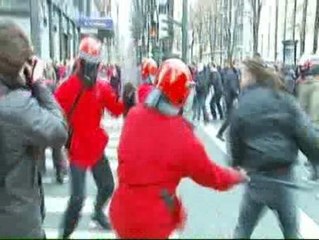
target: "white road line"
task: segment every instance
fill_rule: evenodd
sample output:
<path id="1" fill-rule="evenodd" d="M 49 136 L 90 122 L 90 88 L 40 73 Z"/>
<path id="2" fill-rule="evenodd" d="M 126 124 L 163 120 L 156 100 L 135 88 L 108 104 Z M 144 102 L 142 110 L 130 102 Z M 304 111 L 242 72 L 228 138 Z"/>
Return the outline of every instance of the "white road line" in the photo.
<path id="1" fill-rule="evenodd" d="M 72 234 L 71 239 L 117 239 L 115 233 L 111 232 L 97 231 L 76 231 Z M 57 229 L 45 228 L 46 236 L 49 239 L 55 239 L 59 237 L 59 234 Z"/>
<path id="2" fill-rule="evenodd" d="M 299 232 L 302 238 L 305 239 L 318 239 L 319 237 L 319 225 L 301 209 L 299 208 L 298 207 L 299 223 Z M 217 129 L 213 126 L 201 126 L 201 127 L 211 138 L 220 148 L 223 152 L 227 154 L 225 143 L 224 143 L 215 137 L 217 133 Z"/>
<path id="3" fill-rule="evenodd" d="M 319 239 L 319 227 L 315 221 L 311 218 L 304 212 L 300 209 L 299 210 L 300 221 L 299 232 L 302 238 L 307 239 Z"/>
<path id="4" fill-rule="evenodd" d="M 47 214 L 63 214 L 66 209 L 68 203 L 69 197 L 58 197 L 46 196 L 45 199 L 45 205 Z M 82 209 L 82 213 L 85 214 L 92 214 L 94 211 L 94 206 L 95 198 L 90 196 L 88 196 L 85 201 L 84 205 Z M 105 207 L 104 211 L 106 215 L 108 215 L 109 205 L 109 204 Z"/>

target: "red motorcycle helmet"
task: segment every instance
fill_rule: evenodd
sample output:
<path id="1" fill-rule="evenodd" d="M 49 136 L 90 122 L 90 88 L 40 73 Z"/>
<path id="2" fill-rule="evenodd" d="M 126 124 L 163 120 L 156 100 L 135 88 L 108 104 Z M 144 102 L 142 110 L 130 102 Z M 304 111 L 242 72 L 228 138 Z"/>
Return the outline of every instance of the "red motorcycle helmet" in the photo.
<path id="1" fill-rule="evenodd" d="M 144 59 L 141 66 L 141 71 L 142 79 L 145 80 L 150 76 L 155 76 L 157 72 L 158 68 L 156 61 L 151 58 Z"/>
<path id="2" fill-rule="evenodd" d="M 83 81 L 86 86 L 88 87 L 92 87 L 96 83 L 98 75 L 99 70 L 99 66 L 102 60 L 101 56 L 102 48 L 102 43 L 97 39 L 93 37 L 85 37 L 81 40 L 79 48 L 79 55 L 77 63 L 78 74 Z"/>
<path id="3" fill-rule="evenodd" d="M 93 37 L 84 37 L 81 41 L 79 47 L 79 58 L 84 60 L 88 62 L 97 63 L 101 62 L 102 43 L 97 39 Z"/>
<path id="4" fill-rule="evenodd" d="M 188 67 L 185 63 L 178 59 L 169 59 L 163 62 L 158 71 L 155 82 L 156 82 L 156 87 L 161 90 L 163 94 L 174 106 L 181 107 L 183 106 L 189 94 L 192 83 L 192 76 L 190 71 Z"/>

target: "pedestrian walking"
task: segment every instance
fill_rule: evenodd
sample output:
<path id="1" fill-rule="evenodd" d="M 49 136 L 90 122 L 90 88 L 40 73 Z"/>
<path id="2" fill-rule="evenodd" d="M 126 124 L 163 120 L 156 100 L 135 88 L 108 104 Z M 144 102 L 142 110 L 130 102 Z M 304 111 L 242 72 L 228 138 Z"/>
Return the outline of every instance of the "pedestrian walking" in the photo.
<path id="1" fill-rule="evenodd" d="M 201 121 L 201 117 L 203 114 L 203 119 L 206 124 L 209 121 L 206 106 L 206 99 L 208 95 L 210 86 L 209 85 L 209 80 L 203 65 L 201 62 L 198 66 L 196 73 L 195 80 L 195 88 L 196 92 L 195 99 L 195 104 L 194 109 L 195 107 L 195 113 L 193 117 L 193 120 Z"/>
<path id="2" fill-rule="evenodd" d="M 150 94 L 144 104 L 139 104 L 131 110 L 125 121 L 119 145 L 119 164 L 118 168 L 119 184 L 113 196 L 110 208 L 110 214 L 112 225 L 118 237 L 124 239 L 144 239 L 148 238 L 157 239 L 167 239 L 173 231 L 182 226 L 185 220 L 185 216 L 182 205 L 176 194 L 176 188 L 182 179 L 188 177 L 201 185 L 222 191 L 225 191 L 246 180 L 245 174 L 237 171 L 219 166 L 209 159 L 203 145 L 199 142 L 190 125 L 179 114 L 189 94 L 189 85 L 191 81 L 191 74 L 188 68 L 182 61 L 175 59 L 169 59 L 160 66 L 156 79 L 157 86 Z"/>
<path id="3" fill-rule="evenodd" d="M 42 75 L 43 69 L 39 59 L 34 59 L 31 44 L 22 29 L 12 22 L 6 21 L 0 21 L 0 120 L 1 124 L 0 131 L 0 163 L 1 167 L 0 174 L 0 237 L 11 239 L 20 239 L 24 238 L 33 239 L 45 238 L 43 227 L 44 211 L 44 199 L 39 166 L 39 150 L 47 147 L 60 147 L 65 143 L 67 136 L 67 127 L 60 109 L 49 90 L 42 84 Z"/>
<path id="4" fill-rule="evenodd" d="M 210 102 L 210 107 L 211 113 L 213 117 L 213 121 L 217 119 L 216 107 L 219 115 L 219 118 L 222 119 L 224 118 L 223 110 L 221 104 L 221 100 L 223 93 L 223 87 L 222 83 L 221 76 L 216 67 L 215 64 L 212 64 L 212 66 L 210 70 L 210 75 L 209 75 L 212 87 L 213 87 L 214 91 L 213 97 L 212 98 Z"/>
<path id="5" fill-rule="evenodd" d="M 294 167 L 298 160 L 298 151 L 300 150 L 315 163 L 319 160 L 319 136 L 309 119 L 291 94 L 286 91 L 284 84 L 274 72 L 255 60 L 248 59 L 243 62 L 241 87 L 242 92 L 239 98 L 238 107 L 232 114 L 230 126 L 230 149 L 234 167 L 244 168 L 252 179 L 246 187 L 241 206 L 237 224 L 233 238 L 238 239 L 249 239 L 262 214 L 267 207 L 275 212 L 278 217 L 283 234 L 285 239 L 298 239 L 298 220 L 296 204 L 294 193 L 284 185 L 277 183 L 281 181 L 294 182 Z M 274 182 L 262 180 L 266 179 L 274 179 Z"/>
<path id="6" fill-rule="evenodd" d="M 240 90 L 239 79 L 239 75 L 238 71 L 234 66 L 230 65 L 226 65 L 225 69 L 224 69 L 222 74 L 223 82 L 224 96 L 226 107 L 226 118 L 222 125 L 218 131 L 217 136 L 221 141 L 225 141 L 223 136 L 226 129 L 228 128 L 232 114 L 233 108 L 236 107 L 236 103 Z"/>
<path id="7" fill-rule="evenodd" d="M 113 116 L 118 117 L 123 113 L 125 108 L 122 102 L 118 100 L 117 96 L 110 84 L 97 78 L 99 66 L 101 62 L 101 50 L 102 46 L 101 42 L 92 37 L 87 37 L 81 40 L 79 51 L 79 55 L 76 61 L 77 67 L 76 72 L 67 79 L 57 90 L 55 94 L 56 98 L 64 111 L 69 123 L 70 128 L 69 135 L 69 143 L 67 146 L 69 150 L 71 182 L 71 194 L 68 205 L 63 218 L 62 227 L 60 235 L 64 238 L 68 238 L 76 228 L 80 217 L 80 213 L 85 199 L 85 195 L 86 175 L 87 171 L 91 171 L 98 189 L 92 221 L 105 230 L 109 230 L 110 226 L 109 222 L 103 211 L 103 208 L 112 195 L 114 186 L 114 181 L 108 160 L 104 153 L 108 140 L 108 136 L 105 131 L 101 128 L 100 123 L 103 116 L 104 110 L 108 110 Z"/>

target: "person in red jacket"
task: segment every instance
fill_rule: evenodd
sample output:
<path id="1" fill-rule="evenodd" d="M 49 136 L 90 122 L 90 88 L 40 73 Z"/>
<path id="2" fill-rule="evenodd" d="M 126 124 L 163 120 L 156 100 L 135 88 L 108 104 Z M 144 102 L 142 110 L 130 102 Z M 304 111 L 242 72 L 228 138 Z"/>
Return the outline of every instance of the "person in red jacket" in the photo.
<path id="1" fill-rule="evenodd" d="M 222 191 L 226 191 L 235 185 L 246 181 L 246 175 L 239 171 L 219 166 L 209 158 L 203 146 L 194 133 L 190 124 L 185 121 L 179 113 L 189 93 L 189 85 L 191 81 L 191 74 L 187 66 L 181 61 L 177 59 L 169 59 L 163 63 L 158 72 L 156 78 L 157 85 L 147 98 L 144 104 L 139 104 L 132 108 L 128 114 L 123 128 L 118 150 L 119 161 L 118 172 L 119 184 L 111 200 L 110 213 L 111 224 L 118 237 L 124 239 L 134 238 L 139 239 L 151 238 L 158 239 L 167 239 L 171 233 L 183 225 L 185 217 L 181 202 L 176 195 L 176 189 L 182 179 L 187 177 L 192 179 L 200 185 Z"/>
<path id="2" fill-rule="evenodd" d="M 141 66 L 141 74 L 142 82 L 138 88 L 138 102 L 143 103 L 147 97 L 148 95 L 152 90 L 154 86 L 154 82 L 155 76 L 157 72 L 158 68 L 156 61 L 150 58 L 144 59 Z"/>
<path id="3" fill-rule="evenodd" d="M 79 56 L 77 60 L 77 65 L 76 72 L 67 79 L 56 91 L 55 96 L 64 111 L 68 121 L 71 132 L 71 137 L 69 143 L 70 171 L 71 175 L 71 195 L 62 225 L 63 231 L 60 233 L 62 238 L 68 238 L 76 228 L 85 196 L 85 183 L 87 170 L 90 170 L 93 174 L 98 190 L 95 206 L 95 212 L 91 219 L 104 229 L 110 229 L 110 225 L 102 210 L 106 202 L 113 193 L 114 186 L 114 182 L 111 170 L 107 159 L 104 155 L 104 150 L 108 141 L 108 136 L 105 131 L 101 128 L 100 123 L 103 116 L 104 110 L 108 110 L 113 116 L 118 117 L 124 112 L 124 106 L 122 102 L 117 100 L 117 96 L 107 82 L 96 78 L 101 60 L 101 43 L 96 38 L 88 37 L 81 40 Z"/>

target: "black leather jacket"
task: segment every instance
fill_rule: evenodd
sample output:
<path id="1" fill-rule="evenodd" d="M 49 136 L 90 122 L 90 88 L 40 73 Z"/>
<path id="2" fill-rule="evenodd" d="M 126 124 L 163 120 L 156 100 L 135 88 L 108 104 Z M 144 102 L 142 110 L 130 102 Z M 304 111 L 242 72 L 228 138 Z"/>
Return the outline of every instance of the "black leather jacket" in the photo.
<path id="1" fill-rule="evenodd" d="M 268 88 L 255 85 L 248 88 L 241 93 L 238 104 L 238 108 L 234 111 L 231 119 L 230 136 L 230 148 L 233 161 L 233 166 L 240 166 L 246 169 L 254 171 L 265 171 L 283 167 L 289 167 L 296 162 L 299 149 L 310 159 L 319 161 L 319 135 L 308 117 L 301 108 L 295 98 L 288 93 L 276 91 Z"/>

